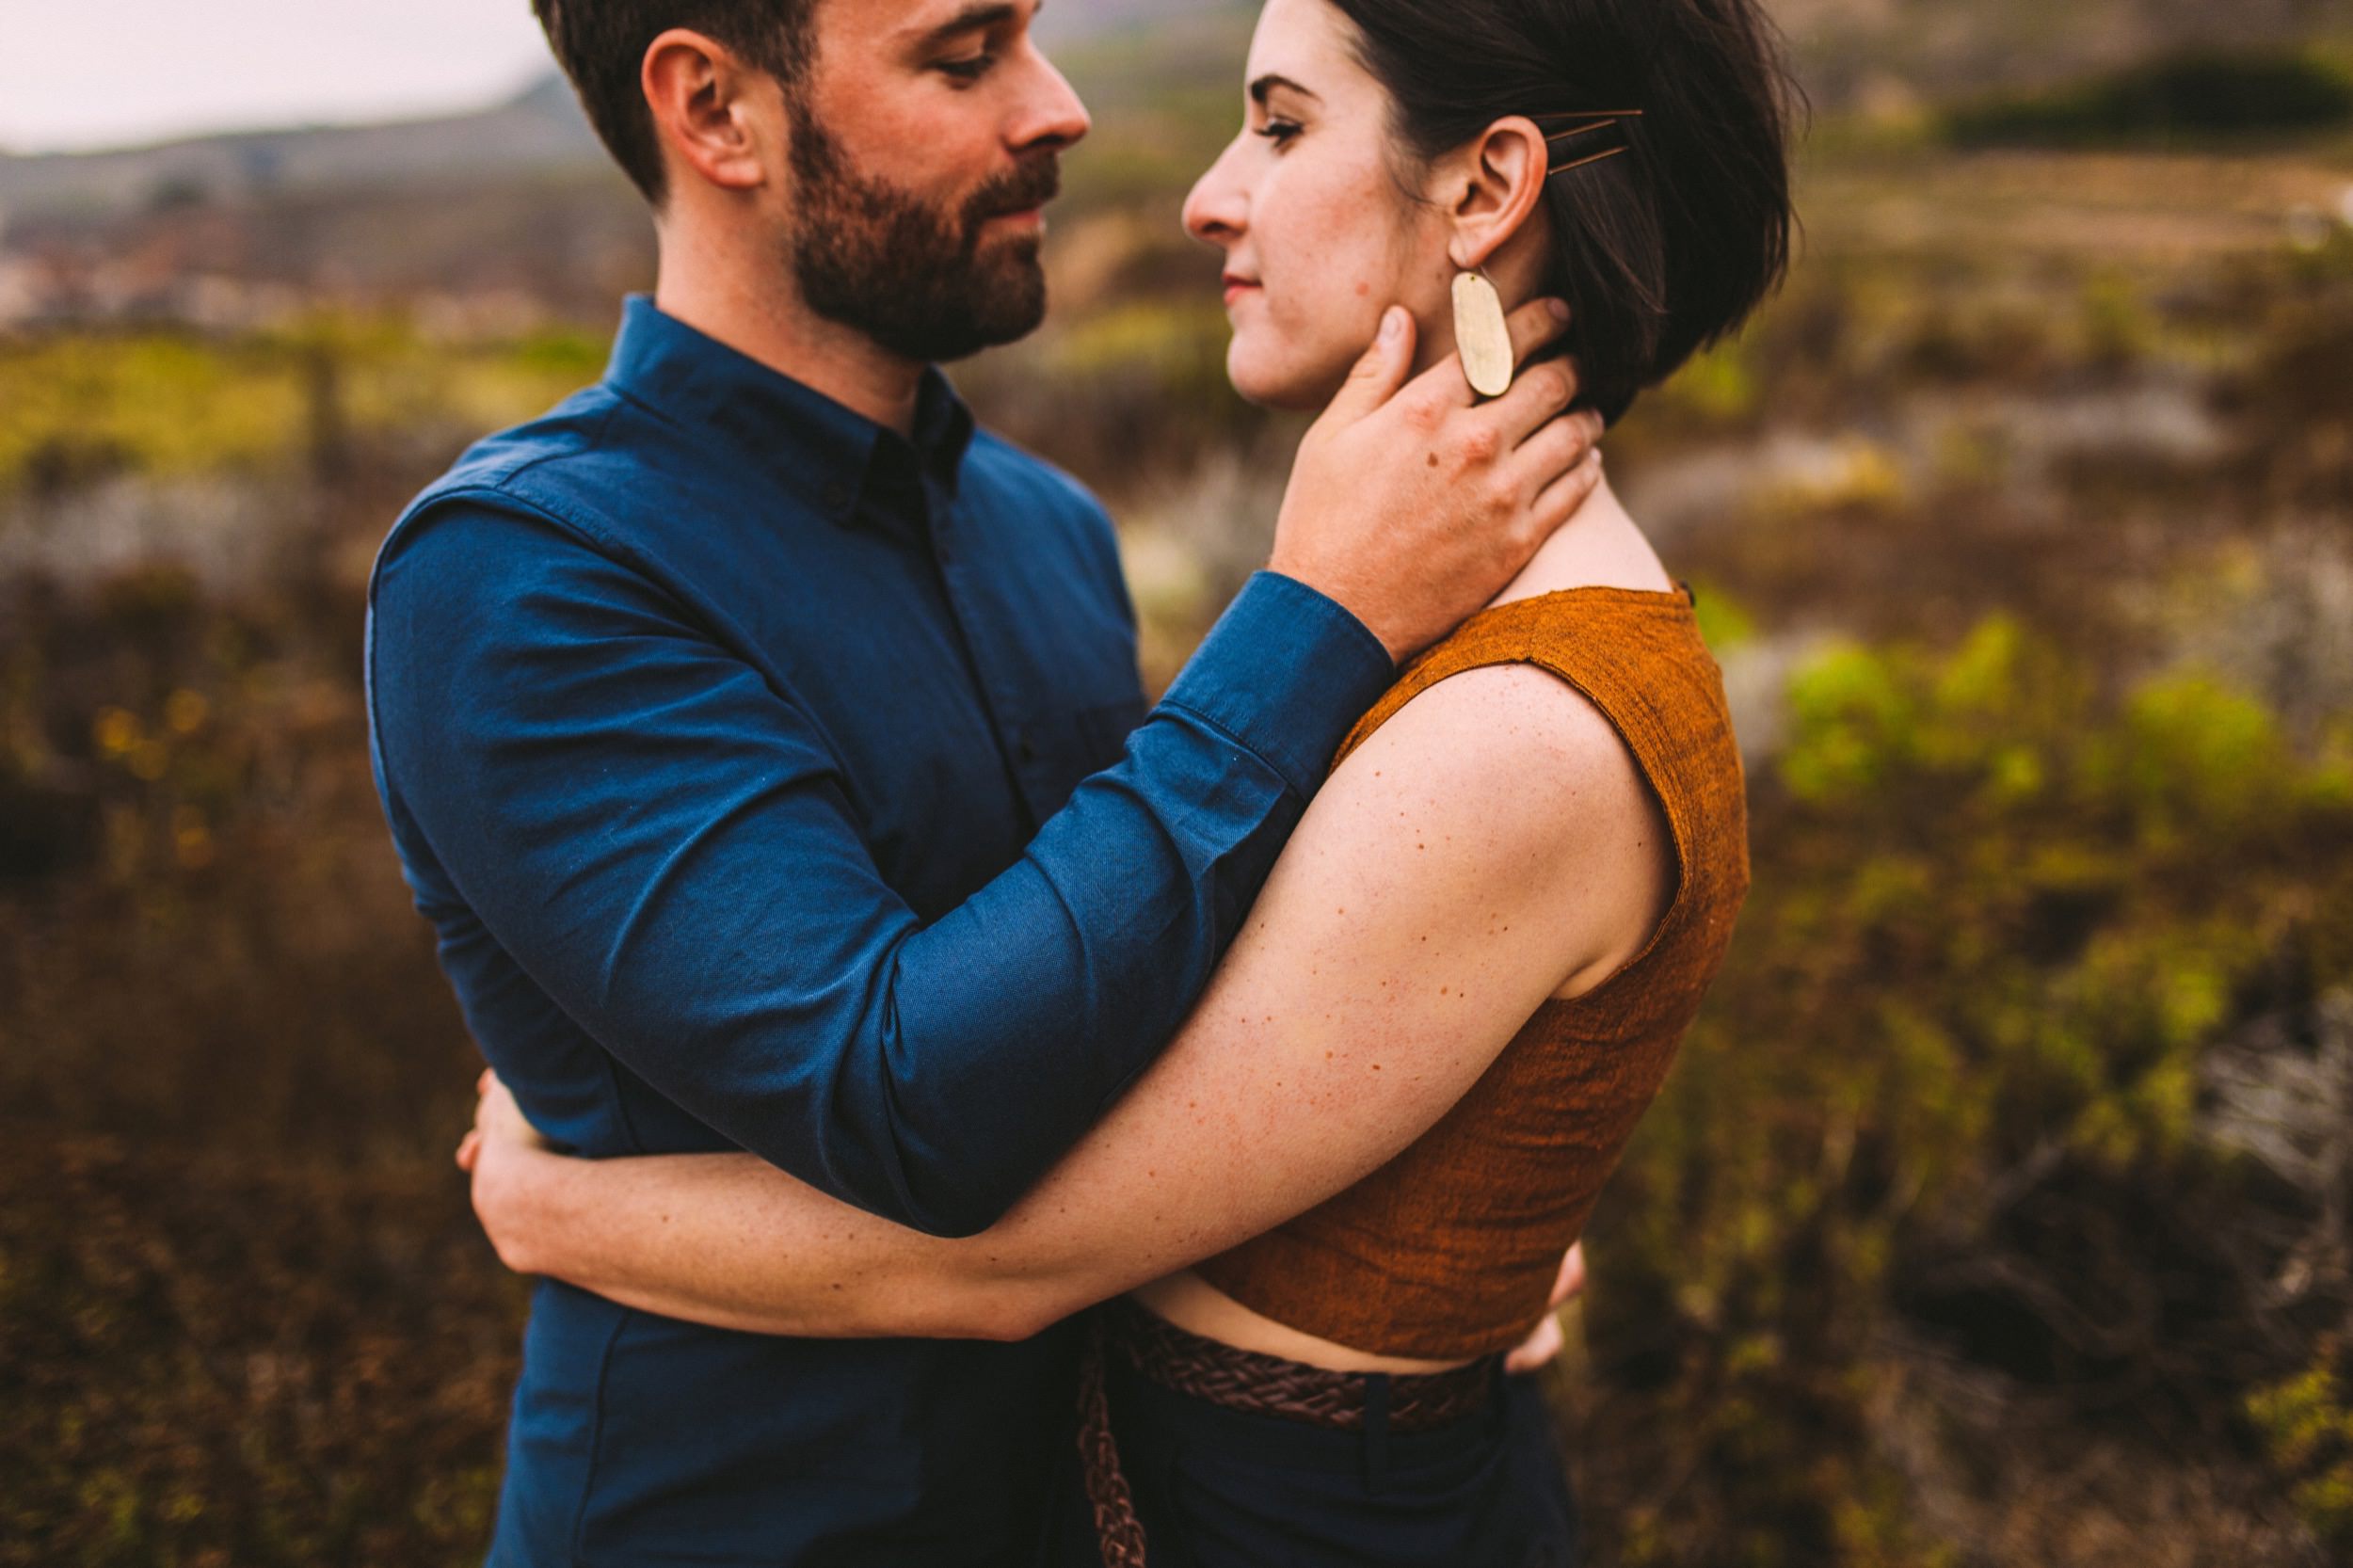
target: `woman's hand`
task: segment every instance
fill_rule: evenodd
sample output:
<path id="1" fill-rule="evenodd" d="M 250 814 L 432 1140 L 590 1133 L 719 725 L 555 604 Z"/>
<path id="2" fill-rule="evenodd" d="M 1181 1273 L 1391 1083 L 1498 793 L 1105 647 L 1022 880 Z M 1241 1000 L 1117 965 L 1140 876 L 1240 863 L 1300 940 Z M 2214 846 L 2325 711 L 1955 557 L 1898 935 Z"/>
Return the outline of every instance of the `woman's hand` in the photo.
<path id="1" fill-rule="evenodd" d="M 1537 1371 L 1558 1359 L 1567 1346 L 1558 1310 L 1582 1292 L 1588 1280 L 1581 1240 L 1565 1255 L 1547 1313 L 1531 1336 L 1506 1358 L 1506 1371 L 1516 1375 Z"/>
<path id="2" fill-rule="evenodd" d="M 512 1095 L 493 1072 L 486 1069 L 477 1080 L 478 1099 L 475 1123 L 456 1150 L 456 1164 L 472 1177 L 472 1200 L 477 1218 L 504 1265 L 517 1273 L 541 1272 L 529 1256 L 529 1202 L 535 1171 L 545 1161 L 562 1159 L 526 1118 Z"/>

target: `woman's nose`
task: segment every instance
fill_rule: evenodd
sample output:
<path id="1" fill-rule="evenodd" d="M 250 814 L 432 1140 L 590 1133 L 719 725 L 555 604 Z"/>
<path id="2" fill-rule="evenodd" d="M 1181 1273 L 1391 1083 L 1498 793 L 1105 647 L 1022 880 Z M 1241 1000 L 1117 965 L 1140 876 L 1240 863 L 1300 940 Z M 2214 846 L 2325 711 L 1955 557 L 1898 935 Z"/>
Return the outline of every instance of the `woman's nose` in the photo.
<path id="1" fill-rule="evenodd" d="M 1187 232 L 1203 243 L 1221 248 L 1230 247 L 1241 234 L 1247 223 L 1248 192 L 1231 166 L 1236 149 L 1241 145 L 1239 137 L 1195 184 L 1184 204 L 1183 220 Z"/>

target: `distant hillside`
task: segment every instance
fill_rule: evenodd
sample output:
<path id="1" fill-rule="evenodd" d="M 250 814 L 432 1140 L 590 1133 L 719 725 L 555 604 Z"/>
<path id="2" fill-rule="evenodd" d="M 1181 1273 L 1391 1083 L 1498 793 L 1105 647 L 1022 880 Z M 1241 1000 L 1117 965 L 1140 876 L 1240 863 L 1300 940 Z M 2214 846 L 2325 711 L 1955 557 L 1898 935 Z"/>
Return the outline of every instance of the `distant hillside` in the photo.
<path id="1" fill-rule="evenodd" d="M 424 183 L 457 177 L 475 183 L 505 177 L 571 173 L 600 164 L 604 155 L 567 84 L 553 72 L 522 96 L 482 112 L 357 127 L 319 126 L 215 136 L 158 146 L 92 153 L 0 156 L 0 218 L 119 217 L 152 206 Z M 1214 70 L 1205 69 L 1203 49 L 1183 42 L 1208 37 L 1230 46 L 1245 35 L 1234 18 L 1256 12 L 1255 0 L 1062 0 L 1041 16 L 1041 32 L 1048 44 L 1074 51 L 1083 87 L 1089 60 L 1101 66 L 1109 56 L 1158 63 L 1162 75 L 1223 75 L 1232 49 L 1216 49 Z M 1125 88 L 1129 72 L 1118 70 L 1107 88 Z"/>
<path id="2" fill-rule="evenodd" d="M 0 158 L 0 216 L 110 217 L 147 207 L 347 188 L 568 170 L 596 164 L 602 152 L 566 83 L 552 76 L 512 102 L 472 114 L 379 125 L 306 128 L 216 136 L 152 148 L 105 152 Z"/>
<path id="3" fill-rule="evenodd" d="M 552 74 L 522 96 L 475 114 L 361 127 L 315 127 L 203 137 L 174 145 L 101 153 L 0 158 L 0 264 L 13 253 L 40 258 L 48 287 L 68 287 L 100 264 L 136 264 L 142 280 L 199 274 L 378 296 L 448 287 L 510 291 L 541 298 L 598 299 L 650 266 L 644 214 L 603 154 L 566 84 Z M 2331 40 L 2353 60 L 2353 0 L 1766 0 L 1786 32 L 1817 111 L 1908 114 L 2077 81 L 2185 47 Z M 1040 21 L 1044 39 L 1096 112 L 1096 136 L 1070 164 L 1066 213 L 1075 217 L 1182 190 L 1235 128 L 1241 63 L 1258 0 L 1051 0 Z"/>
<path id="4" fill-rule="evenodd" d="M 2353 44 L 2353 0 L 1764 0 L 1791 40 L 1801 75 L 1820 106 L 1837 110 L 1895 79 L 1929 100 L 1974 95 L 2006 88 L 2041 86 L 2095 72 L 2110 71 L 2185 47 L 2265 45 L 2325 38 Z M 1157 32 L 1196 23 L 1208 13 L 1254 15 L 1256 0 L 1058 0 L 1046 12 L 1041 25 L 1050 40 L 1092 40 Z"/>
<path id="5" fill-rule="evenodd" d="M 2110 72 L 2185 48 L 2264 46 L 2325 39 L 2353 40 L 2353 0 L 1767 0 L 1791 40 L 1801 74 L 1818 107 L 1836 112 L 1895 93 L 1930 102 L 1948 102 L 2014 88 L 2045 87 L 2097 72 Z"/>

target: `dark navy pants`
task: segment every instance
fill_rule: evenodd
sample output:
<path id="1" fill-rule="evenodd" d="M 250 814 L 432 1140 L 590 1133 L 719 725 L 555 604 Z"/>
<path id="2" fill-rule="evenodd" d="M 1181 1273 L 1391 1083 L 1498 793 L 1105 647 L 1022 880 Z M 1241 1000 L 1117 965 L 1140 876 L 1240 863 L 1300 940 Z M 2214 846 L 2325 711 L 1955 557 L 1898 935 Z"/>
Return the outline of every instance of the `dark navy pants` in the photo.
<path id="1" fill-rule="evenodd" d="M 1138 1375 L 1114 1352 L 1106 1369 L 1112 1427 L 1146 1538 L 1149 1568 L 1573 1568 L 1577 1560 L 1578 1522 L 1547 1409 L 1532 1379 L 1497 1375 L 1498 1392 L 1478 1414 L 1444 1428 L 1391 1433 L 1378 1418 L 1363 1432 L 1339 1432 L 1223 1407 L 1160 1387 Z M 1074 1444 L 1063 1462 L 1049 1568 L 1100 1568 L 1101 1561 Z"/>

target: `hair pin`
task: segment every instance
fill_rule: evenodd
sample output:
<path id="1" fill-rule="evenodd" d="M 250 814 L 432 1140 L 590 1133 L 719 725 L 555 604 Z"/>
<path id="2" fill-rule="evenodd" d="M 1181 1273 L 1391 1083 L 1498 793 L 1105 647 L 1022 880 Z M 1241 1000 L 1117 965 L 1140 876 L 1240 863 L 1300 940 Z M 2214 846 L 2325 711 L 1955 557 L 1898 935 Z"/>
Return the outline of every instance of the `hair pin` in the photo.
<path id="1" fill-rule="evenodd" d="M 1546 179 L 1622 154 L 1630 151 L 1627 147 L 1621 145 L 1583 158 L 1547 168 Z"/>
<path id="2" fill-rule="evenodd" d="M 1545 138 L 1548 152 L 1557 144 L 1571 142 L 1617 127 L 1622 120 L 1641 118 L 1643 110 L 1613 110 L 1574 111 L 1530 117 L 1543 127 L 1545 122 L 1580 121 L 1562 130 L 1548 132 Z M 1630 151 L 1622 136 L 1617 145 L 1567 163 L 1547 168 L 1546 179 Z"/>

